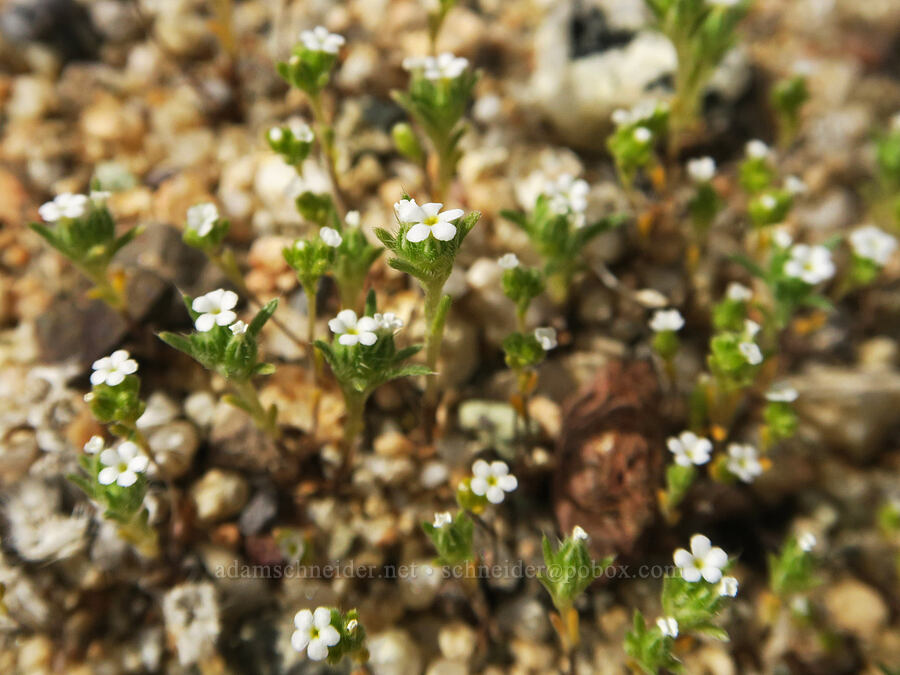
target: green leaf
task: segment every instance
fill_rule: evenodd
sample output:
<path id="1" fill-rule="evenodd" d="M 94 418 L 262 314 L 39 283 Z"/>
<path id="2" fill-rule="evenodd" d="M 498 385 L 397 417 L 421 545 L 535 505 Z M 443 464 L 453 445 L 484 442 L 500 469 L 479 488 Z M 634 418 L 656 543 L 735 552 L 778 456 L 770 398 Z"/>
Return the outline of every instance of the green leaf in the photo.
<path id="1" fill-rule="evenodd" d="M 158 337 L 164 342 L 170 346 L 194 358 L 193 346 L 190 340 L 185 336 L 170 332 L 163 332 L 158 334 Z"/>
<path id="2" fill-rule="evenodd" d="M 264 325 L 274 313 L 278 304 L 278 299 L 277 298 L 268 302 L 256 315 L 251 322 L 247 329 L 247 333 L 254 338 L 258 336 L 259 333 Z"/>
<path id="3" fill-rule="evenodd" d="M 416 364 L 412 364 L 390 371 L 387 379 L 392 380 L 404 377 L 422 376 L 433 375 L 434 373 L 431 369 L 424 365 Z"/>

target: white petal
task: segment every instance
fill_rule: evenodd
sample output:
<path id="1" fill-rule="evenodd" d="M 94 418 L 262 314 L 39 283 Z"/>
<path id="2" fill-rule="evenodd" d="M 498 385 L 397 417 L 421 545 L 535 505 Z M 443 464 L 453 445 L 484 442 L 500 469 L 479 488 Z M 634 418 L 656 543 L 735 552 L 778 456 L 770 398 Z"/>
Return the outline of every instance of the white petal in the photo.
<path id="1" fill-rule="evenodd" d="M 687 550 L 680 548 L 674 552 L 673 559 L 676 566 L 683 568 L 693 566 L 693 557 Z"/>
<path id="2" fill-rule="evenodd" d="M 307 655 L 312 660 L 319 661 L 325 659 L 328 654 L 328 647 L 321 639 L 317 638 L 310 641 L 307 647 Z"/>
<path id="3" fill-rule="evenodd" d="M 370 346 L 376 343 L 377 339 L 377 335 L 373 332 L 366 331 L 358 334 L 359 341 L 362 345 L 366 346 Z"/>
<path id="4" fill-rule="evenodd" d="M 488 484 L 486 479 L 480 477 L 476 477 L 471 480 L 470 485 L 471 490 L 475 495 L 480 496 L 484 496 L 488 489 Z"/>
<path id="5" fill-rule="evenodd" d="M 694 583 L 699 581 L 702 575 L 698 569 L 694 567 L 686 567 L 682 569 L 682 576 L 684 580 L 690 583 Z"/>
<path id="6" fill-rule="evenodd" d="M 90 377 L 90 381 L 92 385 L 99 385 L 104 383 L 106 379 L 107 374 L 107 370 L 95 370 Z"/>
<path id="7" fill-rule="evenodd" d="M 220 326 L 228 326 L 235 322 L 237 318 L 236 312 L 230 311 L 224 311 L 216 315 L 215 323 Z"/>
<path id="8" fill-rule="evenodd" d="M 192 303 L 193 312 L 204 313 L 211 311 L 214 307 L 208 295 L 204 295 L 194 299 Z"/>
<path id="9" fill-rule="evenodd" d="M 359 336 L 355 334 L 351 334 L 343 334 L 338 338 L 338 342 L 342 345 L 347 346 L 351 346 L 356 345 L 359 341 Z"/>
<path id="10" fill-rule="evenodd" d="M 120 463 L 121 459 L 119 454 L 116 449 L 108 448 L 101 452 L 99 459 L 101 464 L 108 467 L 115 467 Z"/>
<path id="11" fill-rule="evenodd" d="M 431 233 L 431 228 L 423 223 L 419 223 L 412 226 L 406 233 L 406 239 L 413 243 L 418 243 L 424 241 Z"/>
<path id="12" fill-rule="evenodd" d="M 141 473 L 145 472 L 149 464 L 149 458 L 144 455 L 138 455 L 129 461 L 128 465 L 128 469 L 136 473 Z"/>
<path id="13" fill-rule="evenodd" d="M 195 327 L 198 332 L 207 332 L 212 329 L 216 322 L 215 314 L 200 314 L 195 321 Z"/>
<path id="14" fill-rule="evenodd" d="M 506 475 L 499 478 L 497 482 L 498 486 L 506 492 L 511 492 L 517 489 L 518 484 L 517 479 L 514 475 Z"/>
<path id="15" fill-rule="evenodd" d="M 103 485 L 109 485 L 116 481 L 118 476 L 118 472 L 116 468 L 109 466 L 100 471 L 98 475 L 98 482 Z"/>
<path id="16" fill-rule="evenodd" d="M 294 619 L 294 626 L 300 631 L 304 631 L 307 633 L 305 642 L 304 643 L 304 648 L 309 639 L 308 632 L 313 625 L 313 615 L 311 611 L 307 609 L 303 609 L 296 613 Z"/>
<path id="17" fill-rule="evenodd" d="M 456 235 L 457 230 L 456 226 L 449 222 L 441 220 L 431 228 L 431 233 L 435 239 L 442 241 L 451 241 Z"/>
<path id="18" fill-rule="evenodd" d="M 474 462 L 472 468 L 472 472 L 474 476 L 482 478 L 486 478 L 491 475 L 491 471 L 490 466 L 485 460 L 479 459 Z"/>
<path id="19" fill-rule="evenodd" d="M 336 334 L 340 334 L 346 332 L 347 328 L 341 320 L 337 318 L 329 320 L 328 324 L 329 328 L 332 332 Z"/>
<path id="20" fill-rule="evenodd" d="M 120 473 L 116 481 L 119 486 L 124 487 L 129 487 L 135 483 L 138 479 L 137 474 L 130 470 L 127 470 Z"/>
<path id="21" fill-rule="evenodd" d="M 415 200 L 402 200 L 394 204 L 395 211 L 398 221 L 402 223 L 406 223 L 421 222 L 425 217 L 424 211 L 416 204 Z"/>
<path id="22" fill-rule="evenodd" d="M 724 550 L 718 547 L 714 547 L 705 555 L 703 561 L 705 566 L 710 566 L 718 568 L 724 567 L 728 561 L 728 557 Z"/>
<path id="23" fill-rule="evenodd" d="M 691 537 L 690 543 L 692 555 L 696 558 L 702 558 L 711 550 L 711 542 L 709 538 L 701 534 L 696 534 Z"/>
<path id="24" fill-rule="evenodd" d="M 337 645 L 340 640 L 340 634 L 332 625 L 328 625 L 320 628 L 319 638 L 323 643 L 329 647 Z"/>
<path id="25" fill-rule="evenodd" d="M 339 312 L 336 317 L 346 328 L 344 329 L 356 327 L 357 323 L 357 315 L 352 309 L 346 309 Z"/>
<path id="26" fill-rule="evenodd" d="M 425 213 L 427 217 L 434 217 L 438 216 L 443 205 L 442 203 L 427 203 L 420 206 L 421 210 Z"/>
<path id="27" fill-rule="evenodd" d="M 500 461 L 495 461 L 490 464 L 490 471 L 492 475 L 497 476 L 503 476 L 509 474 L 509 467 L 504 462 Z"/>
<path id="28" fill-rule="evenodd" d="M 110 357 L 104 357 L 93 362 L 92 367 L 95 370 L 108 370 L 114 365 Z"/>
<path id="29" fill-rule="evenodd" d="M 709 583 L 713 584 L 718 583 L 721 579 L 723 575 L 721 569 L 714 567 L 704 567 L 701 574 L 704 579 Z"/>
<path id="30" fill-rule="evenodd" d="M 450 209 L 439 214 L 439 221 L 452 221 L 458 219 L 464 215 L 464 211 L 461 209 Z"/>
<path id="31" fill-rule="evenodd" d="M 365 316 L 360 318 L 356 326 L 357 330 L 360 332 L 372 332 L 378 330 L 378 322 L 372 317 Z"/>
<path id="32" fill-rule="evenodd" d="M 228 290 L 223 293 L 220 304 L 220 307 L 225 310 L 232 309 L 237 305 L 239 298 L 237 294 L 233 291 Z"/>
<path id="33" fill-rule="evenodd" d="M 323 607 L 318 607 L 313 614 L 313 625 L 321 630 L 325 627 L 330 625 L 332 615 L 330 609 Z"/>
<path id="34" fill-rule="evenodd" d="M 292 646 L 296 651 L 300 652 L 304 651 L 309 643 L 310 637 L 308 629 L 300 629 L 295 631 L 294 631 L 291 637 L 291 642 Z"/>
<path id="35" fill-rule="evenodd" d="M 126 462 L 138 456 L 140 451 L 137 445 L 130 441 L 124 441 L 118 446 L 116 450 L 119 457 Z"/>
<path id="36" fill-rule="evenodd" d="M 504 500 L 505 494 L 503 490 L 498 486 L 490 486 L 487 491 L 486 494 L 488 501 L 494 504 L 500 504 Z"/>
<path id="37" fill-rule="evenodd" d="M 106 384 L 113 387 L 118 385 L 122 383 L 125 378 L 125 374 L 121 372 L 116 370 L 116 371 L 109 372 L 106 378 Z"/>

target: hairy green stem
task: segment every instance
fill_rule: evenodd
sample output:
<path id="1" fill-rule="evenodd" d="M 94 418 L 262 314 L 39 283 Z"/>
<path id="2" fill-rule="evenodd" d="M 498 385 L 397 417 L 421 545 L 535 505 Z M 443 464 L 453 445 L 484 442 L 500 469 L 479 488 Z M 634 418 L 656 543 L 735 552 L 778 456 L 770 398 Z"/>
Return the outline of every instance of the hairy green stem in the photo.
<path id="1" fill-rule="evenodd" d="M 228 380 L 235 395 L 244 405 L 258 428 L 266 433 L 276 441 L 280 436 L 280 430 L 277 425 L 277 418 L 269 413 L 263 406 L 251 381 L 247 380 Z"/>
<path id="2" fill-rule="evenodd" d="M 310 96 L 310 103 L 312 108 L 321 158 L 327 169 L 333 190 L 334 203 L 342 222 L 345 218 L 347 210 L 346 203 L 338 178 L 337 161 L 337 154 L 334 139 L 334 130 L 326 115 L 322 101 L 321 92 Z"/>

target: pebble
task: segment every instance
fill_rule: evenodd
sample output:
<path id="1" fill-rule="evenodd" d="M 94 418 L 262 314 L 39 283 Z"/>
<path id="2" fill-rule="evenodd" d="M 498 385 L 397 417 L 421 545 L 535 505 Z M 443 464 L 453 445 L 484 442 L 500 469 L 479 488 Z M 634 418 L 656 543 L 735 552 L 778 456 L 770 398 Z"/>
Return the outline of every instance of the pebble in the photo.
<path id="1" fill-rule="evenodd" d="M 839 629 L 851 633 L 861 640 L 869 642 L 875 639 L 878 632 L 888 622 L 889 610 L 879 592 L 871 587 L 853 578 L 845 578 L 828 586 L 824 596 L 824 603 L 832 624 Z"/>
<path id="2" fill-rule="evenodd" d="M 171 479 L 178 478 L 187 473 L 190 468 L 199 445 L 199 438 L 195 427 L 191 423 L 182 420 L 172 422 L 155 429 L 148 437 L 148 441 L 156 461 L 167 478 Z"/>
<path id="3" fill-rule="evenodd" d="M 368 640 L 368 645 L 370 656 L 368 666 L 374 675 L 420 675 L 422 668 L 422 657 L 414 639 L 407 631 L 398 628 L 394 628 L 371 636 Z"/>
<path id="4" fill-rule="evenodd" d="M 438 634 L 438 645 L 443 656 L 452 661 L 466 662 L 473 656 L 476 646 L 476 632 L 472 627 L 462 621 L 455 621 L 442 626 Z"/>
<path id="5" fill-rule="evenodd" d="M 246 480 L 238 473 L 213 468 L 191 487 L 190 493 L 195 506 L 198 519 L 202 521 L 215 521 L 230 517 L 241 511 L 247 500 L 249 491 Z"/>
<path id="6" fill-rule="evenodd" d="M 414 610 L 423 610 L 431 606 L 436 598 L 443 581 L 442 568 L 434 566 L 429 558 L 409 561 L 409 574 L 399 576 L 399 583 L 400 597 L 405 607 Z"/>

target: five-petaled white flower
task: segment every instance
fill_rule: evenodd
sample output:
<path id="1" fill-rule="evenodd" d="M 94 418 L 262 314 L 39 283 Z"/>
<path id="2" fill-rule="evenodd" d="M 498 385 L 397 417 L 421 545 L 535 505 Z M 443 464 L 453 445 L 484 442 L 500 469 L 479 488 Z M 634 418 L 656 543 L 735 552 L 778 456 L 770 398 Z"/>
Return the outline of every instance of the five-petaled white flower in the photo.
<path id="1" fill-rule="evenodd" d="M 711 441 L 704 437 L 700 437 L 689 431 L 684 431 L 677 437 L 670 437 L 667 441 L 667 448 L 673 453 L 676 464 L 681 466 L 702 465 L 708 462 L 713 448 Z"/>
<path id="2" fill-rule="evenodd" d="M 798 397 L 798 393 L 795 388 L 786 383 L 775 383 L 766 394 L 765 397 L 768 401 L 788 403 L 794 402 Z"/>
<path id="3" fill-rule="evenodd" d="M 588 183 L 582 179 L 576 179 L 572 174 L 562 174 L 556 180 L 548 181 L 544 188 L 544 194 L 550 198 L 550 203 L 555 212 L 564 213 L 570 210 L 575 213 L 583 213 L 587 207 L 587 196 L 590 189 Z"/>
<path id="4" fill-rule="evenodd" d="M 580 526 L 577 525 L 573 527 L 572 538 L 577 541 L 589 541 L 589 536 L 585 530 Z"/>
<path id="5" fill-rule="evenodd" d="M 187 227 L 201 237 L 207 236 L 212 230 L 219 217 L 219 213 L 215 204 L 207 202 L 191 206 L 187 211 Z"/>
<path id="6" fill-rule="evenodd" d="M 756 343 L 748 341 L 743 341 L 738 344 L 738 349 L 747 362 L 751 365 L 759 365 L 764 360 L 763 355 L 759 347 Z"/>
<path id="7" fill-rule="evenodd" d="M 310 126 L 306 122 L 299 118 L 291 118 L 288 122 L 288 126 L 294 139 L 304 143 L 311 143 L 314 139 L 314 133 Z"/>
<path id="8" fill-rule="evenodd" d="M 751 289 L 737 282 L 731 282 L 726 289 L 726 297 L 730 300 L 738 302 L 745 302 L 752 299 L 753 293 Z"/>
<path id="9" fill-rule="evenodd" d="M 432 236 L 439 241 L 448 241 L 456 237 L 457 229 L 453 222 L 464 214 L 463 209 L 452 209 L 441 212 L 442 203 L 427 203 L 420 206 L 413 200 L 401 200 L 395 204 L 395 212 L 400 223 L 412 224 L 406 234 L 406 240 L 415 243 L 421 242 Z"/>
<path id="10" fill-rule="evenodd" d="M 294 616 L 294 624 L 296 629 L 291 636 L 291 643 L 295 650 L 302 652 L 305 648 L 308 658 L 318 661 L 324 660 L 328 655 L 329 648 L 337 645 L 340 641 L 340 633 L 331 624 L 331 609 L 324 607 L 319 607 L 313 612 L 307 609 L 301 610 Z"/>
<path id="11" fill-rule="evenodd" d="M 141 453 L 137 445 L 130 441 L 124 441 L 115 448 L 107 448 L 100 453 L 99 459 L 103 467 L 98 474 L 98 482 L 103 485 L 110 485 L 114 483 L 122 487 L 129 487 L 138 481 L 138 475 L 146 471 L 149 463 L 147 456 Z"/>
<path id="12" fill-rule="evenodd" d="M 486 496 L 489 502 L 496 504 L 502 503 L 505 497 L 505 493 L 514 491 L 518 485 L 516 477 L 509 473 L 508 465 L 501 461 L 495 461 L 490 463 L 480 459 L 475 461 L 472 468 L 473 476 L 470 484 L 472 492 L 479 496 Z"/>
<path id="13" fill-rule="evenodd" d="M 683 578 L 690 583 L 697 582 L 702 578 L 709 583 L 714 584 L 719 582 L 722 577 L 722 569 L 728 564 L 728 557 L 724 550 L 718 547 L 712 547 L 709 538 L 701 534 L 696 534 L 690 540 L 691 552 L 679 547 L 674 553 L 673 558 L 675 565 L 680 568 Z"/>
<path id="14" fill-rule="evenodd" d="M 449 512 L 445 512 L 437 513 L 437 511 L 434 515 L 433 527 L 439 529 L 446 525 L 450 524 L 453 520 L 452 516 Z"/>
<path id="15" fill-rule="evenodd" d="M 425 78 L 431 80 L 446 80 L 458 78 L 468 67 L 468 60 L 462 57 L 456 57 L 453 53 L 445 52 L 435 57 L 409 57 L 404 60 L 402 66 L 409 71 L 421 71 Z"/>
<path id="16" fill-rule="evenodd" d="M 810 532 L 805 532 L 801 534 L 797 538 L 798 545 L 803 552 L 811 552 L 815 548 L 817 541 L 815 535 Z"/>
<path id="17" fill-rule="evenodd" d="M 856 255 L 882 266 L 886 263 L 897 247 L 897 239 L 873 225 L 866 225 L 855 230 L 849 237 L 850 243 Z"/>
<path id="18" fill-rule="evenodd" d="M 341 234 L 335 229 L 327 226 L 321 228 L 319 234 L 324 243 L 330 247 L 337 248 L 343 241 Z"/>
<path id="19" fill-rule="evenodd" d="M 336 317 L 328 322 L 329 327 L 334 334 L 339 335 L 338 342 L 342 345 L 351 346 L 359 343 L 366 346 L 372 346 L 377 340 L 376 332 L 380 327 L 373 317 L 364 316 L 358 319 L 354 310 L 346 309 L 339 312 Z"/>
<path id="20" fill-rule="evenodd" d="M 534 336 L 544 350 L 548 351 L 555 348 L 558 345 L 557 334 L 556 330 L 552 327 L 539 327 L 534 330 Z"/>
<path id="21" fill-rule="evenodd" d="M 680 330 L 684 325 L 684 320 L 678 309 L 670 309 L 668 310 L 657 310 L 653 315 L 649 323 L 650 328 L 655 332 L 676 331 Z"/>
<path id="22" fill-rule="evenodd" d="M 105 449 L 105 444 L 103 438 L 97 435 L 93 435 L 83 447 L 85 453 L 93 455 L 101 452 Z"/>
<path id="23" fill-rule="evenodd" d="M 737 594 L 739 586 L 739 582 L 735 577 L 729 576 L 724 576 L 717 586 L 717 591 L 720 596 L 727 597 L 735 597 Z"/>
<path id="24" fill-rule="evenodd" d="M 746 154 L 749 158 L 758 159 L 765 159 L 770 155 L 771 151 L 768 145 L 766 145 L 762 140 L 755 139 L 748 142 L 745 147 Z"/>
<path id="25" fill-rule="evenodd" d="M 728 459 L 726 465 L 727 470 L 745 483 L 751 483 L 755 478 L 763 473 L 763 467 L 759 459 L 759 454 L 757 450 L 753 445 L 733 443 L 728 446 Z"/>
<path id="26" fill-rule="evenodd" d="M 216 325 L 224 327 L 229 326 L 236 321 L 237 315 L 233 310 L 238 302 L 238 295 L 232 291 L 220 288 L 194 299 L 192 303 L 192 310 L 200 314 L 195 320 L 195 329 L 200 332 L 208 332 Z"/>
<path id="27" fill-rule="evenodd" d="M 74 219 L 79 218 L 84 215 L 89 200 L 87 196 L 81 194 L 63 193 L 54 197 L 53 201 L 45 203 L 39 208 L 39 215 L 46 222 L 56 222 L 63 218 L 68 219 Z"/>
<path id="28" fill-rule="evenodd" d="M 716 166 L 715 160 L 711 157 L 707 157 L 696 158 L 688 161 L 687 166 L 688 174 L 693 181 L 697 183 L 707 183 L 715 176 Z"/>
<path id="29" fill-rule="evenodd" d="M 137 362 L 131 359 L 128 351 L 120 349 L 113 352 L 110 356 L 101 358 L 92 364 L 93 373 L 91 374 L 90 381 L 92 385 L 106 384 L 113 387 L 122 383 L 127 375 L 137 372 L 138 368 Z"/>
<path id="30" fill-rule="evenodd" d="M 241 320 L 239 320 L 229 326 L 229 328 L 233 335 L 241 335 L 245 334 L 248 328 L 248 324 Z"/>
<path id="31" fill-rule="evenodd" d="M 340 48 L 345 42 L 344 37 L 338 34 L 330 33 L 324 26 L 318 26 L 311 30 L 305 30 L 300 33 L 300 41 L 307 50 L 337 54 Z"/>
<path id="32" fill-rule="evenodd" d="M 663 636 L 667 637 L 676 638 L 679 633 L 679 626 L 677 620 L 673 617 L 659 617 L 656 622 L 657 626 L 661 632 Z"/>
<path id="33" fill-rule="evenodd" d="M 515 253 L 506 253 L 498 259 L 498 264 L 503 270 L 513 269 L 519 266 L 519 261 Z"/>
<path id="34" fill-rule="evenodd" d="M 384 313 L 375 313 L 373 317 L 378 330 L 393 333 L 404 327 L 404 321 L 393 312 L 386 312 Z"/>
<path id="35" fill-rule="evenodd" d="M 653 136 L 652 132 L 648 128 L 644 127 L 637 127 L 633 133 L 633 137 L 635 141 L 641 144 L 647 144 L 652 140 Z"/>
<path id="36" fill-rule="evenodd" d="M 812 246 L 804 244 L 798 244 L 790 250 L 791 258 L 785 263 L 784 271 L 788 276 L 798 278 L 807 284 L 814 285 L 829 279 L 834 275 L 835 267 L 832 261 L 830 252 L 825 246 Z"/>

